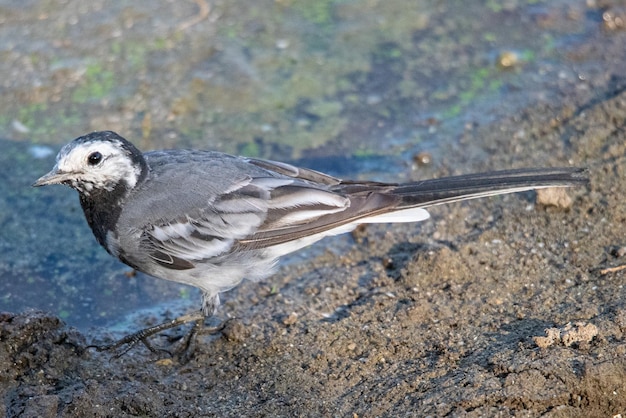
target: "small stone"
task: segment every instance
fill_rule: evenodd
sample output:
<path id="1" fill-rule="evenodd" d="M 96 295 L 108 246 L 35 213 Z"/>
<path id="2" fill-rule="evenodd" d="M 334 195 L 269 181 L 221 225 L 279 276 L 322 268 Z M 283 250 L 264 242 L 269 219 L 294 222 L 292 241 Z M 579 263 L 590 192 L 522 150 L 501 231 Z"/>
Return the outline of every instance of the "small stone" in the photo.
<path id="1" fill-rule="evenodd" d="M 413 161 L 419 166 L 427 166 L 431 164 L 433 159 L 431 154 L 429 152 L 423 151 L 418 153 L 413 156 Z"/>
<path id="2" fill-rule="evenodd" d="M 248 337 L 248 330 L 240 320 L 234 319 L 230 319 L 225 323 L 224 327 L 221 332 L 224 337 L 229 341 L 242 342 Z"/>
<path id="3" fill-rule="evenodd" d="M 517 65 L 520 61 L 519 57 L 517 53 L 513 51 L 503 51 L 497 58 L 497 66 L 502 69 L 510 69 Z"/>
<path id="4" fill-rule="evenodd" d="M 537 190 L 537 203 L 546 206 L 552 206 L 563 209 L 569 209 L 572 205 L 573 202 L 571 198 L 567 193 L 564 188 L 551 187 Z"/>
<path id="5" fill-rule="evenodd" d="M 298 316 L 295 312 L 293 312 L 287 316 L 283 321 L 283 324 L 287 326 L 289 326 L 294 324 L 297 322 Z"/>

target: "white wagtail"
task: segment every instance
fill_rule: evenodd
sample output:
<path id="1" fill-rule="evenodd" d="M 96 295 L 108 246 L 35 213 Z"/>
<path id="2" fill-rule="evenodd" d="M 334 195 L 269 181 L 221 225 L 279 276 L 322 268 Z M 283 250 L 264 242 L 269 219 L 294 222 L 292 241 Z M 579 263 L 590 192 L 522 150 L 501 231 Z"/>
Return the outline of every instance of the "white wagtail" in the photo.
<path id="1" fill-rule="evenodd" d="M 279 257 L 309 245 L 325 237 L 351 231 L 360 223 L 417 222 L 430 218 L 425 208 L 443 203 L 547 187 L 580 185 L 588 181 L 586 169 L 576 168 L 547 168 L 511 170 L 458 176 L 399 184 L 342 180 L 322 173 L 279 162 L 235 156 L 209 151 L 171 150 L 142 153 L 132 144 L 114 132 L 93 132 L 74 140 L 60 149 L 54 169 L 35 182 L 34 186 L 65 184 L 78 191 L 85 217 L 97 240 L 109 253 L 135 269 L 156 277 L 194 286 L 202 290 L 202 310 L 138 332 L 104 348 L 118 348 L 127 344 L 125 352 L 140 341 L 152 350 L 147 338 L 163 330 L 188 322 L 196 322 L 190 334 L 197 332 L 205 318 L 213 315 L 219 304 L 219 294 L 236 286 L 244 279 L 259 280 L 271 275 Z"/>

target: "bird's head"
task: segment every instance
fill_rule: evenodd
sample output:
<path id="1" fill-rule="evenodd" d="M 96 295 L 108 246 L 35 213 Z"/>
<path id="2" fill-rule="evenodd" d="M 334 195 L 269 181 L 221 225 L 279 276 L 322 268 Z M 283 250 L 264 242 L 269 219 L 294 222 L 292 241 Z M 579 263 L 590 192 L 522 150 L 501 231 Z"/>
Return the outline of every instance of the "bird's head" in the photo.
<path id="1" fill-rule="evenodd" d="M 80 193 L 88 196 L 97 191 L 111 191 L 120 185 L 124 185 L 127 189 L 132 189 L 147 173 L 147 165 L 141 152 L 131 143 L 114 132 L 108 131 L 103 131 L 91 133 L 78 138 L 63 147 L 57 156 L 54 168 L 47 174 L 38 179 L 32 186 L 41 186 L 53 184 L 65 184 L 75 189 Z"/>

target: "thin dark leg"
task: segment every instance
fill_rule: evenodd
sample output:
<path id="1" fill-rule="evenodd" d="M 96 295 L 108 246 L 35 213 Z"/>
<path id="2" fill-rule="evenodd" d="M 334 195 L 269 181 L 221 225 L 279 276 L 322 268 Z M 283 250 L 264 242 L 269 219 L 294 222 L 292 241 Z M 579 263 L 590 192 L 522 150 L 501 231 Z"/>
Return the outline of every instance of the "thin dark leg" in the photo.
<path id="1" fill-rule="evenodd" d="M 148 340 L 152 336 L 166 330 L 191 322 L 196 322 L 189 333 L 183 346 L 185 350 L 189 347 L 191 341 L 195 336 L 203 325 L 205 317 L 201 311 L 196 312 L 180 316 L 171 321 L 166 322 L 161 324 L 140 330 L 123 338 L 112 344 L 106 345 L 91 345 L 87 348 L 94 348 L 98 351 L 107 351 L 112 350 L 114 351 L 123 346 L 128 346 L 114 357 L 118 358 L 125 354 L 139 342 L 143 343 L 151 352 L 170 352 L 162 349 L 155 349 Z"/>
<path id="2" fill-rule="evenodd" d="M 188 351 L 196 336 L 202 331 L 202 334 L 212 334 L 220 332 L 224 329 L 226 322 L 214 328 L 202 329 L 206 318 L 214 315 L 220 303 L 219 294 L 208 293 L 204 292 L 202 296 L 202 309 L 196 312 L 180 316 L 171 321 L 147 328 L 126 336 L 113 344 L 105 345 L 91 345 L 86 348 L 94 348 L 98 351 L 114 351 L 123 346 L 127 346 L 114 357 L 119 358 L 133 348 L 137 343 L 141 342 L 152 352 L 165 352 L 172 356 L 171 352 L 167 350 L 153 347 L 148 338 L 163 331 L 192 322 L 195 322 L 191 329 L 183 339 L 178 348 L 174 350 L 174 354 L 189 354 Z"/>

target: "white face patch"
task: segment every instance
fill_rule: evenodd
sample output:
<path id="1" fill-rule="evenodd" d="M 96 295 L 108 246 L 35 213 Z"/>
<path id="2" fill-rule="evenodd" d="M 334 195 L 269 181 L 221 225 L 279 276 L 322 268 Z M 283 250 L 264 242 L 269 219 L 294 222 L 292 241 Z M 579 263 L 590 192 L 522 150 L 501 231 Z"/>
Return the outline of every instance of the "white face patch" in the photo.
<path id="1" fill-rule="evenodd" d="M 87 194 L 94 189 L 104 189 L 110 191 L 121 181 L 125 181 L 131 189 L 135 186 L 141 173 L 141 167 L 134 163 L 122 147 L 122 145 L 115 142 L 103 141 L 94 141 L 92 142 L 75 144 L 71 143 L 65 146 L 57 157 L 56 171 L 71 174 L 71 187 Z M 102 155 L 100 161 L 96 164 L 90 163 L 90 157 L 98 154 Z"/>

